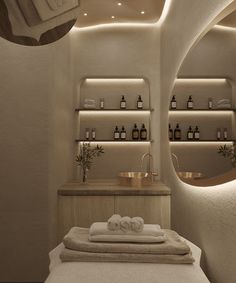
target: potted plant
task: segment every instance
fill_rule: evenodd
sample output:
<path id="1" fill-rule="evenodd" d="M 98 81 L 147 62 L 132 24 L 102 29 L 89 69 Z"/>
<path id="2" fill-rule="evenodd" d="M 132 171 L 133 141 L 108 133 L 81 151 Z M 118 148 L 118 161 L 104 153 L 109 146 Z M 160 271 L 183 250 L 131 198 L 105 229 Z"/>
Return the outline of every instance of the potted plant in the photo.
<path id="1" fill-rule="evenodd" d="M 219 147 L 218 149 L 218 153 L 223 156 L 223 157 L 228 158 L 230 159 L 233 167 L 235 167 L 236 165 L 236 145 L 234 142 L 233 145 L 228 145 L 224 144 L 224 145 Z"/>
<path id="2" fill-rule="evenodd" d="M 102 146 L 96 145 L 96 147 L 92 147 L 89 142 L 87 143 L 82 143 L 81 147 L 80 148 L 80 154 L 77 156 L 76 161 L 81 168 L 82 170 L 82 181 L 85 182 L 86 182 L 87 177 L 87 173 L 89 169 L 90 169 L 93 162 L 94 157 L 98 157 L 105 152 Z"/>

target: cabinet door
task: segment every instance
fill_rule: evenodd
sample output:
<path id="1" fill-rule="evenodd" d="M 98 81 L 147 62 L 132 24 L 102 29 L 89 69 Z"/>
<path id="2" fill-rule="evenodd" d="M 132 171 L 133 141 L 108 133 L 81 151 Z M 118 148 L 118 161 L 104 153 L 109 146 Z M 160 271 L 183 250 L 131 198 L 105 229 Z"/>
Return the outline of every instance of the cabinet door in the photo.
<path id="1" fill-rule="evenodd" d="M 114 212 L 114 196 L 59 196 L 59 202 L 58 209 L 59 219 L 58 223 L 59 227 L 58 232 L 58 239 L 60 242 L 64 235 L 69 231 L 71 227 L 75 226 L 86 227 L 88 228 L 94 222 L 100 221 L 105 222 Z"/>
<path id="2" fill-rule="evenodd" d="M 123 216 L 127 215 L 132 217 L 137 216 L 141 216 L 144 220 L 145 223 L 150 224 L 156 224 L 154 223 L 160 224 L 162 228 L 166 228 L 166 229 L 170 228 L 170 196 L 115 196 L 115 212 Z"/>

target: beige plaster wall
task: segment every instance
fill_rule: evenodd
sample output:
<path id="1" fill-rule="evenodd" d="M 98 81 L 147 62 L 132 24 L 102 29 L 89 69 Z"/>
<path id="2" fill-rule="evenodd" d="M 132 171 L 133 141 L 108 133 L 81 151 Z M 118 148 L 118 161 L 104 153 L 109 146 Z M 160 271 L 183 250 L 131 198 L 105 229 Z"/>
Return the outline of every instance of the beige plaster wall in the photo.
<path id="1" fill-rule="evenodd" d="M 181 0 L 179 1 L 173 1 L 167 18 L 162 28 L 161 38 L 162 70 L 161 74 L 162 88 L 162 103 L 163 109 L 162 118 L 163 124 L 161 150 L 163 163 L 162 169 L 164 181 L 172 187 L 172 222 L 173 228 L 183 235 L 197 244 L 203 249 L 204 269 L 206 270 L 211 282 L 218 283 L 226 282 L 231 283 L 235 282 L 235 272 L 234 268 L 236 263 L 235 237 L 236 231 L 236 221 L 235 212 L 236 204 L 235 181 L 230 183 L 215 187 L 199 188 L 185 184 L 178 180 L 173 170 L 171 160 L 166 158 L 170 153 L 167 138 L 167 133 L 163 125 L 167 125 L 167 113 L 169 97 L 173 87 L 173 83 L 183 60 L 191 47 L 199 36 L 219 12 L 232 1 L 197 1 Z M 225 70 L 218 65 L 215 73 L 224 73 Z M 208 74 L 214 68 L 207 65 L 205 72 Z M 193 62 L 196 58 L 193 56 L 194 50 L 188 62 Z M 185 68 L 183 66 L 182 73 L 187 71 L 186 66 L 191 66 L 186 63 Z M 222 60 L 217 54 L 217 59 L 212 57 L 210 60 Z M 201 70 L 196 66 L 196 72 Z M 219 50 L 224 47 L 221 44 Z M 227 60 L 234 60 L 232 57 Z M 218 53 L 213 51 L 213 55 Z M 191 70 L 191 74 L 195 73 Z"/>

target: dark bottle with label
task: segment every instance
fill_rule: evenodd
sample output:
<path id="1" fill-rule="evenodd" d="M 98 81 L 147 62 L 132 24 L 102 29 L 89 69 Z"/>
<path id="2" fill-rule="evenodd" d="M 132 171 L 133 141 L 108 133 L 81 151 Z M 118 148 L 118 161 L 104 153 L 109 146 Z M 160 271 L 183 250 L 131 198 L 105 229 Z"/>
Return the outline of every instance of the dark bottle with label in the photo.
<path id="1" fill-rule="evenodd" d="M 146 140 L 147 138 L 147 129 L 146 129 L 144 124 L 142 124 L 142 127 L 140 131 L 140 139 L 142 140 Z"/>
<path id="2" fill-rule="evenodd" d="M 141 95 L 138 96 L 137 105 L 137 109 L 143 109 L 143 102 L 141 96 Z"/>
<path id="3" fill-rule="evenodd" d="M 122 128 L 122 129 L 120 133 L 120 139 L 122 140 L 126 140 L 126 131 L 123 125 Z"/>
<path id="4" fill-rule="evenodd" d="M 174 139 L 177 140 L 181 140 L 181 130 L 178 123 L 177 122 L 176 127 L 174 131 Z"/>
<path id="5" fill-rule="evenodd" d="M 170 103 L 170 109 L 177 109 L 177 102 L 175 96 L 176 95 L 173 95 Z"/>
<path id="6" fill-rule="evenodd" d="M 170 124 L 169 125 L 169 140 L 173 140 L 173 131 Z"/>
<path id="7" fill-rule="evenodd" d="M 192 101 L 192 96 L 190 95 L 187 102 L 187 109 L 193 109 L 194 108 L 193 99 Z"/>
<path id="8" fill-rule="evenodd" d="M 126 109 L 126 101 L 124 95 L 122 95 L 122 98 L 120 102 L 120 109 Z"/>
<path id="9" fill-rule="evenodd" d="M 227 128 L 224 128 L 223 133 L 223 139 L 226 140 L 228 139 L 228 133 Z"/>
<path id="10" fill-rule="evenodd" d="M 93 141 L 94 140 L 96 139 L 96 129 L 94 128 L 92 128 L 92 132 L 91 133 Z"/>
<path id="11" fill-rule="evenodd" d="M 198 126 L 196 126 L 194 132 L 193 136 L 194 140 L 200 140 L 200 132 L 198 128 Z"/>
<path id="12" fill-rule="evenodd" d="M 194 136 L 194 134 L 191 126 L 190 125 L 187 133 L 187 140 L 193 140 Z"/>
<path id="13" fill-rule="evenodd" d="M 137 125 L 135 122 L 134 127 L 132 131 L 132 139 L 135 140 L 139 140 L 139 131 L 137 127 Z"/>
<path id="14" fill-rule="evenodd" d="M 120 133 L 118 127 L 119 126 L 116 126 L 114 132 L 114 140 L 119 140 L 120 138 Z"/>

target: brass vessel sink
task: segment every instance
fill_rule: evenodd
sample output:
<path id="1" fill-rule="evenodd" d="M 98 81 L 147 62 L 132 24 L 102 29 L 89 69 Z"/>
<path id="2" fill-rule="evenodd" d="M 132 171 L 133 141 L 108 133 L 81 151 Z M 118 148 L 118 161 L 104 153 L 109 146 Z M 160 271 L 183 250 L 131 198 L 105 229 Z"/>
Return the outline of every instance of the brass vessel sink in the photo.
<path id="1" fill-rule="evenodd" d="M 182 179 L 199 179 L 204 177 L 203 173 L 199 172 L 184 171 L 180 171 L 176 173 L 178 174 L 178 176 Z"/>
<path id="2" fill-rule="evenodd" d="M 118 176 L 119 178 L 119 184 L 123 186 L 138 187 L 148 186 L 152 185 L 153 181 L 153 176 L 156 176 L 157 174 L 158 173 L 150 172 L 120 172 Z"/>

